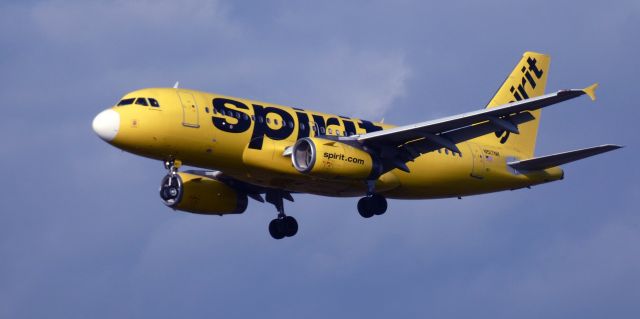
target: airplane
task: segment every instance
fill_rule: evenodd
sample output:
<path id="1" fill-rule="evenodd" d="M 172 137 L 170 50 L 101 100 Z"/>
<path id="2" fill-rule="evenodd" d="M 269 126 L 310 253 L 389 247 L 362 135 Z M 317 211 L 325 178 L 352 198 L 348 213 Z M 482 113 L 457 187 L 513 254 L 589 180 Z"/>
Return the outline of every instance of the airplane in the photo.
<path id="1" fill-rule="evenodd" d="M 564 179 L 564 171 L 558 166 L 623 147 L 610 144 L 536 157 L 534 152 L 542 108 L 585 95 L 594 100 L 597 83 L 583 89 L 560 90 L 549 94 L 544 93 L 549 72 L 550 56 L 534 52 L 526 52 L 486 106 L 479 110 L 413 124 L 398 126 L 239 98 L 179 88 L 148 88 L 127 93 L 116 105 L 101 112 L 93 120 L 92 129 L 104 141 L 124 151 L 163 162 L 167 174 L 162 178 L 159 193 L 164 204 L 173 209 L 197 214 L 216 215 L 241 214 L 247 209 L 249 199 L 274 204 L 277 214 L 268 227 L 270 235 L 276 239 L 295 236 L 299 227 L 295 218 L 284 213 L 284 200 L 293 201 L 293 194 L 303 193 L 336 197 L 361 197 L 356 205 L 359 213 L 364 219 L 383 214 L 387 211 L 387 199 L 419 199 L 452 198 L 523 188 Z M 200 169 L 178 171 L 183 164 Z"/>

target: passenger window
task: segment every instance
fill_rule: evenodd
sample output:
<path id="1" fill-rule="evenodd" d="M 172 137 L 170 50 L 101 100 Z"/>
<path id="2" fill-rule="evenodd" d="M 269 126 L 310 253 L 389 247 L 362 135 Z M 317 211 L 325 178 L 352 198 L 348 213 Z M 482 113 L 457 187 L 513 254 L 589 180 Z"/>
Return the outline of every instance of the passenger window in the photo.
<path id="1" fill-rule="evenodd" d="M 148 98 L 149 102 L 152 107 L 160 107 L 160 106 L 157 100 L 153 98 Z"/>
<path id="2" fill-rule="evenodd" d="M 148 102 L 147 102 L 146 98 L 137 98 L 137 99 L 135 103 L 135 104 L 144 106 L 148 106 Z"/>
<path id="3" fill-rule="evenodd" d="M 129 99 L 124 99 L 120 101 L 117 105 L 118 106 L 122 106 L 129 105 L 133 104 L 133 103 L 135 99 L 136 98 L 131 98 Z"/>

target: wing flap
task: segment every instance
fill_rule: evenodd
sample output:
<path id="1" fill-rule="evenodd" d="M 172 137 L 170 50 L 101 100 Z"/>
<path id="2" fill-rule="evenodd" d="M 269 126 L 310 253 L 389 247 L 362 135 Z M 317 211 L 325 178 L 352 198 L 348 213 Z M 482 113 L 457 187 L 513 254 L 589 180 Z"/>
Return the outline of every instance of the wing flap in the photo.
<path id="1" fill-rule="evenodd" d="M 503 128 L 492 122 L 488 121 L 480 124 L 469 126 L 454 130 L 438 135 L 454 144 L 456 144 L 484 135 L 492 133 Z M 437 143 L 433 143 L 431 140 L 425 138 L 408 142 L 399 148 L 405 150 L 408 148 L 407 152 L 411 159 L 418 157 L 418 153 L 422 154 L 437 150 L 443 147 L 447 148 L 455 152 L 460 152 Z M 527 112 L 523 112 L 512 116 L 510 120 L 515 126 L 535 119 L 531 113 Z"/>
<path id="2" fill-rule="evenodd" d="M 524 160 L 506 163 L 511 167 L 519 171 L 530 171 L 541 170 L 553 167 L 572 162 L 596 155 L 621 148 L 622 146 L 609 144 L 588 148 L 582 149 L 561 153 Z"/>

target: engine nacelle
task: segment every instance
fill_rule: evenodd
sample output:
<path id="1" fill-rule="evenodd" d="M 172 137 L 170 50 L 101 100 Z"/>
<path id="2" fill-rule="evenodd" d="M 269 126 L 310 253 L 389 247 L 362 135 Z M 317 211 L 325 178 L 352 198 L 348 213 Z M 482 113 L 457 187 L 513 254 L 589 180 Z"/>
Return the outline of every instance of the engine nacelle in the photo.
<path id="1" fill-rule="evenodd" d="M 349 145 L 338 141 L 312 137 L 307 137 L 298 140 L 293 147 L 291 156 L 293 165 L 298 171 L 302 173 L 325 178 L 339 178 L 356 180 L 360 179 L 364 180 L 379 173 L 380 167 L 369 153 L 360 148 Z"/>
<path id="2" fill-rule="evenodd" d="M 234 189 L 222 182 L 212 177 L 193 174 L 186 172 L 179 172 L 174 175 L 166 175 L 163 179 L 160 188 L 160 196 L 165 204 L 174 209 L 199 214 L 213 215 L 236 214 L 242 213 L 246 210 L 248 202 L 247 195 L 239 193 Z"/>

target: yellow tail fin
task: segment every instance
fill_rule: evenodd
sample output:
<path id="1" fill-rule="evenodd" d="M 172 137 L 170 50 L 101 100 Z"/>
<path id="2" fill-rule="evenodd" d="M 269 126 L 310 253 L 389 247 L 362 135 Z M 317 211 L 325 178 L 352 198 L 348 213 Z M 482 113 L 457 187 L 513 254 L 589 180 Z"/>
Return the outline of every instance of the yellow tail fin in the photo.
<path id="1" fill-rule="evenodd" d="M 549 70 L 550 61 L 550 57 L 544 54 L 532 52 L 525 52 L 523 56 L 514 69 L 485 108 L 490 108 L 512 102 L 539 96 L 544 94 Z M 519 134 L 507 132 L 498 132 L 494 134 L 487 135 L 477 138 L 476 142 L 487 145 L 502 145 L 513 149 L 521 153 L 526 157 L 533 157 L 540 117 L 540 110 L 530 112 L 535 118 L 535 120 L 519 125 Z"/>

